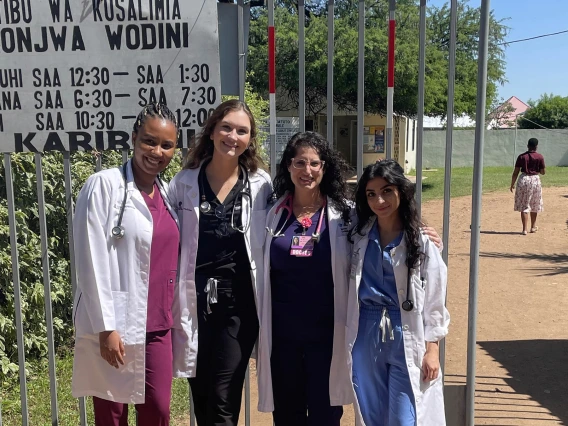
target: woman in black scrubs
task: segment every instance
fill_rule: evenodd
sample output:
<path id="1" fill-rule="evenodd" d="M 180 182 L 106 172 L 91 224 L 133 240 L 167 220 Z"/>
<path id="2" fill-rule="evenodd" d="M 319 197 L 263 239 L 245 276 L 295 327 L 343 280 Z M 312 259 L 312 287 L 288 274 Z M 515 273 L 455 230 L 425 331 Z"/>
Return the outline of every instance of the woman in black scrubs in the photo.
<path id="1" fill-rule="evenodd" d="M 259 168 L 262 163 L 257 152 L 255 122 L 250 110 L 243 102 L 232 100 L 222 103 L 209 118 L 186 162 L 185 168 L 173 179 L 170 188 L 171 198 L 178 209 L 181 231 L 180 278 L 191 293 L 189 306 L 181 306 L 179 314 L 184 328 L 190 333 L 190 342 L 178 342 L 189 348 L 184 359 L 180 359 L 179 368 L 189 370 L 189 379 L 198 426 L 237 425 L 246 368 L 258 335 L 259 323 L 256 303 L 258 290 L 256 279 L 262 276 L 262 262 L 255 263 L 255 259 L 261 259 L 265 232 L 266 205 L 272 191 L 269 175 Z"/>

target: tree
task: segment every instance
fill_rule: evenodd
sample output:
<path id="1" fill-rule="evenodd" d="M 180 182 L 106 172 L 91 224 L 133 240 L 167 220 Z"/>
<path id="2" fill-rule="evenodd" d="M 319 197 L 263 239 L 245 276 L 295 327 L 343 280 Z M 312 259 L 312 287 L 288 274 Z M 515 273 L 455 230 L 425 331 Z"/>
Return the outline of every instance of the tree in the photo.
<path id="1" fill-rule="evenodd" d="M 541 128 L 554 129 L 564 129 L 568 128 L 568 97 L 556 96 L 552 94 L 543 94 L 538 101 L 529 100 L 528 103 L 531 108 L 526 111 L 523 115 L 518 118 L 518 127 L 525 129 L 537 129 Z"/>
<path id="2" fill-rule="evenodd" d="M 415 116 L 417 108 L 419 12 L 417 0 L 398 0 L 397 5 L 397 29 L 394 111 Z M 335 0 L 334 102 L 340 109 L 355 110 L 357 105 L 358 17 L 356 2 L 348 0 Z M 372 113 L 384 113 L 386 106 L 388 0 L 367 0 L 366 5 L 365 64 L 365 110 Z M 445 115 L 447 107 L 447 78 L 449 39 L 449 6 L 440 8 L 432 7 L 428 8 L 426 59 L 426 79 L 425 110 L 428 115 Z M 459 6 L 456 69 L 455 114 L 474 116 L 477 90 L 477 57 L 480 11 L 462 1 Z M 297 13 L 293 0 L 279 0 L 275 12 L 275 20 L 277 47 L 276 60 L 278 99 L 278 108 L 283 111 L 298 107 L 298 62 Z M 327 102 L 327 9 L 324 1 L 315 0 L 305 3 L 311 15 L 306 24 L 306 105 L 309 113 L 314 114 L 325 110 Z M 255 91 L 265 94 L 267 90 L 267 21 L 266 10 L 257 10 L 251 23 L 248 68 L 254 72 L 251 82 Z M 504 48 L 502 44 L 508 30 L 492 13 L 488 67 L 487 105 L 491 105 L 496 97 L 498 84 L 504 82 Z"/>
<path id="3" fill-rule="evenodd" d="M 498 128 L 507 127 L 515 127 L 515 117 L 514 113 L 516 110 L 513 105 L 509 102 L 504 102 L 503 97 L 499 102 L 495 102 L 494 104 L 490 106 L 490 111 L 486 118 L 487 125 L 494 129 Z"/>

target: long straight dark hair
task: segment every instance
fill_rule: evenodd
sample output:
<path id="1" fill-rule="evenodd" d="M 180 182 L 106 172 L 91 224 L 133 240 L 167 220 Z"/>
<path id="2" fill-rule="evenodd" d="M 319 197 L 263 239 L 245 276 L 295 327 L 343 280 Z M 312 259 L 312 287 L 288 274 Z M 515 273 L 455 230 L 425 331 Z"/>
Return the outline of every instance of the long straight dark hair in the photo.
<path id="1" fill-rule="evenodd" d="M 415 185 L 404 176 L 404 172 L 401 166 L 395 160 L 383 160 L 366 167 L 357 185 L 354 196 L 358 221 L 356 226 L 351 229 L 349 236 L 352 242 L 354 233 L 363 234 L 363 229 L 375 216 L 368 203 L 366 192 L 368 182 L 375 178 L 383 178 L 390 184 L 395 185 L 399 193 L 400 203 L 398 208 L 398 212 L 404 231 L 404 237 L 407 249 L 406 264 L 408 268 L 415 268 L 424 255 L 420 250 L 420 226 L 421 224 L 414 196 L 415 194 Z"/>

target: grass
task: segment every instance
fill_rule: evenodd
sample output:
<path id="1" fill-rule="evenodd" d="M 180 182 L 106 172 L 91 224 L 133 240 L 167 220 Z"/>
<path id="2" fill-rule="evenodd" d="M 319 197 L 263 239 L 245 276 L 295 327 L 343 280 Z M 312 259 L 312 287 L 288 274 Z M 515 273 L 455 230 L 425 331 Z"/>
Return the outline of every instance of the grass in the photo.
<path id="1" fill-rule="evenodd" d="M 502 191 L 508 191 L 510 186 L 513 169 L 510 167 L 486 167 L 483 171 L 483 193 Z M 444 195 L 444 169 L 437 169 L 433 170 L 424 170 L 423 175 L 423 200 L 427 200 L 442 199 Z M 451 175 L 451 197 L 472 195 L 473 167 L 466 168 L 453 168 Z M 546 167 L 546 175 L 540 177 L 543 187 L 564 186 L 568 186 L 568 167 Z M 415 170 L 409 174 L 415 175 Z"/>
<path id="2" fill-rule="evenodd" d="M 49 378 L 47 363 L 42 364 L 33 368 L 34 373 L 29 376 L 27 381 L 28 397 L 29 424 L 36 426 L 52 426 L 51 416 Z M 76 426 L 80 424 L 78 400 L 71 395 L 71 382 L 73 359 L 72 354 L 66 353 L 58 357 L 56 366 L 57 376 L 58 420 L 60 426 Z M 2 414 L 1 418 L 3 426 L 12 426 L 21 425 L 21 405 L 18 379 L 15 378 L 1 384 L 0 397 Z M 172 419 L 181 417 L 189 411 L 189 394 L 188 383 L 186 379 L 174 379 L 172 392 L 171 411 Z M 92 402 L 91 398 L 87 398 L 87 416 L 89 425 L 94 424 Z M 135 426 L 134 406 L 130 406 L 129 426 Z"/>

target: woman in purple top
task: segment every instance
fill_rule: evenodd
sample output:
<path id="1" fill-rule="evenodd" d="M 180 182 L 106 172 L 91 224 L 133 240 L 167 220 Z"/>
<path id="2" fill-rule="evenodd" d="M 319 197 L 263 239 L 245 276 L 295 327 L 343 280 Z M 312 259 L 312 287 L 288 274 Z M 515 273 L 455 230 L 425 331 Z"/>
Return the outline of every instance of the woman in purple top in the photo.
<path id="1" fill-rule="evenodd" d="M 350 224 L 351 208 L 346 199 L 346 183 L 343 175 L 348 169 L 347 164 L 322 136 L 313 131 L 294 135 L 285 148 L 274 184 L 275 194 L 279 199 L 269 214 L 267 221 L 269 231 L 265 247 L 265 287 L 258 362 L 259 390 L 259 411 L 273 411 L 275 426 L 300 425 L 314 425 L 339 426 L 343 411 L 342 406 L 351 402 L 350 381 L 347 372 L 344 345 L 345 316 L 350 248 L 347 233 Z"/>
<path id="2" fill-rule="evenodd" d="M 168 202 L 166 188 L 158 176 L 169 164 L 175 152 L 179 127 L 175 116 L 164 104 L 146 105 L 137 118 L 132 132 L 133 156 L 124 166 L 99 172 L 89 178 L 78 196 L 74 224 L 78 282 L 74 308 L 76 335 L 73 380 L 73 396 L 93 396 L 95 426 L 128 426 L 128 402 L 136 405 L 139 426 L 169 426 L 173 357 L 171 328 L 175 327 L 172 312 L 178 264 L 179 234 L 176 214 Z"/>
<path id="3" fill-rule="evenodd" d="M 513 173 L 510 189 L 511 193 L 516 183 L 514 210 L 521 213 L 521 219 L 523 228 L 522 235 L 527 235 L 528 227 L 528 218 L 529 212 L 531 221 L 530 228 L 530 232 L 533 233 L 539 229 L 536 225 L 537 213 L 543 211 L 542 189 L 539 174 L 545 175 L 545 165 L 544 158 L 541 154 L 537 153 L 538 140 L 534 138 L 529 139 L 526 152 L 518 156 Z M 520 178 L 516 181 L 520 172 Z"/>

